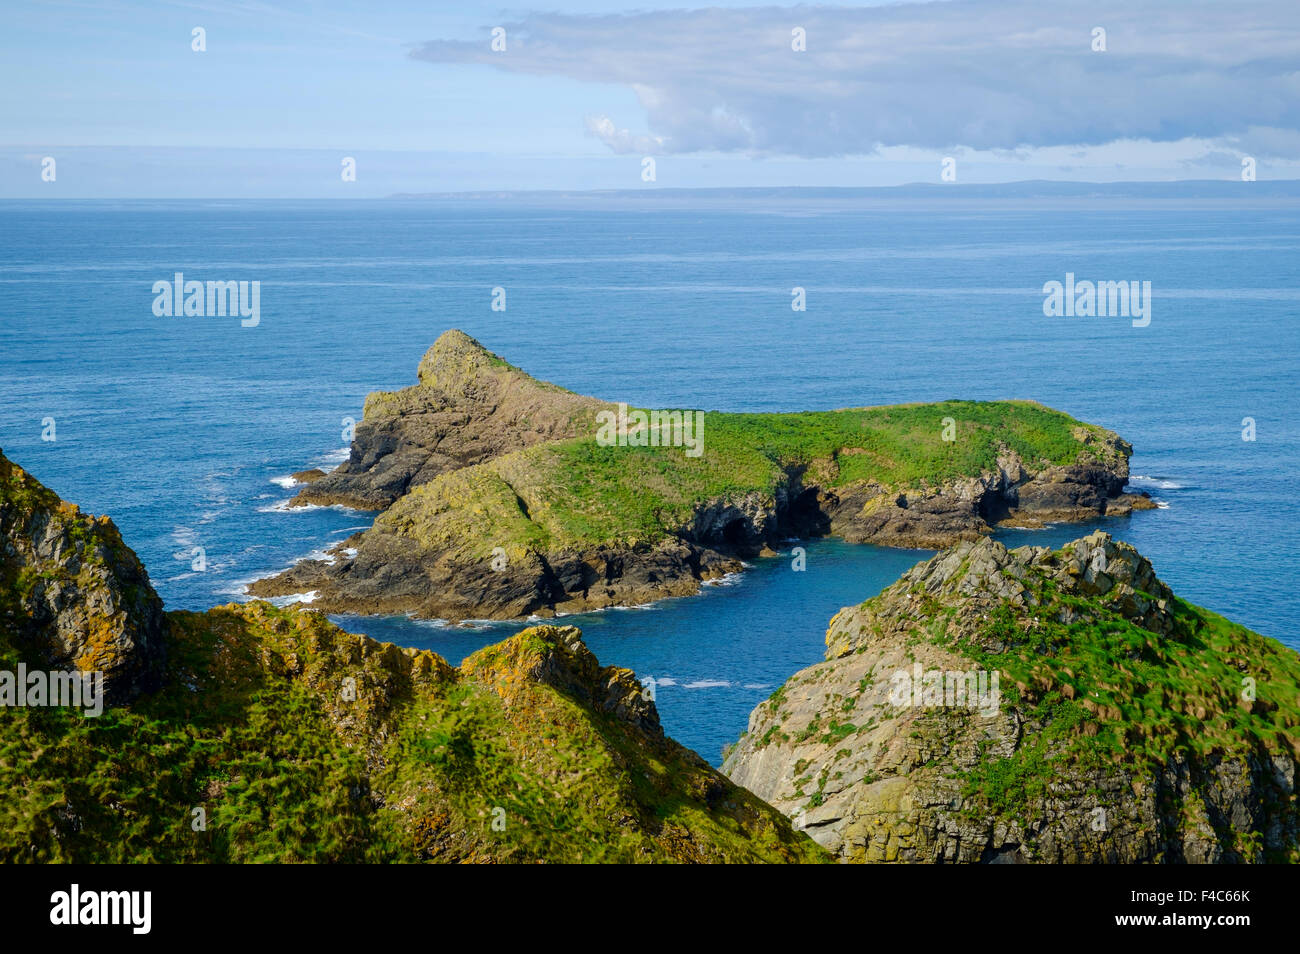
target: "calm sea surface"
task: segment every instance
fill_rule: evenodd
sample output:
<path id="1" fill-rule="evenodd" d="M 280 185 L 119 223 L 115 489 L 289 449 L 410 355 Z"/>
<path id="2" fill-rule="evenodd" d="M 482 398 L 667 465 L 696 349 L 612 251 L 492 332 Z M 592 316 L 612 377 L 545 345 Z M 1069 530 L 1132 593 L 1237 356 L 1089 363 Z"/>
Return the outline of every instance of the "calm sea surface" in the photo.
<path id="1" fill-rule="evenodd" d="M 1116 431 L 1134 444 L 1133 484 L 1160 499 L 1164 508 L 1098 524 L 1137 546 L 1179 594 L 1300 649 L 1300 480 L 1300 216 L 1293 210 L 1082 210 L 963 206 L 949 211 L 775 211 L 745 204 L 699 211 L 652 207 L 534 206 L 463 202 L 0 203 L 0 449 L 66 498 L 115 520 L 170 608 L 199 609 L 240 598 L 241 587 L 368 525 L 373 515 L 338 509 L 284 510 L 289 472 L 343 459 L 343 418 L 360 418 L 365 393 L 413 384 L 418 359 L 444 329 L 459 327 L 525 370 L 574 390 L 639 405 L 782 411 L 945 399 L 1030 398 Z M 793 573 L 788 556 L 757 561 L 744 577 L 693 598 L 572 618 L 599 657 L 656 679 L 666 730 L 713 762 L 745 727 L 749 710 L 796 670 L 821 659 L 826 622 L 839 607 L 869 598 L 926 554 L 826 541 L 809 543 L 806 572 Z M 1126 318 L 1044 318 L 1041 286 L 1072 271 L 1079 279 L 1151 281 L 1155 293 L 1151 325 L 1135 329 Z M 261 281 L 261 324 L 242 329 L 237 318 L 155 318 L 151 286 L 178 271 L 193 279 Z M 346 618 L 346 628 L 441 653 L 452 661 L 521 627 L 454 628 L 400 618 Z M 1092 526 L 1003 533 L 1008 543 L 1062 544 Z M 806 288 L 807 312 L 791 312 L 793 287 Z M 507 289 L 507 311 L 490 310 L 493 287 Z M 190 570 L 196 547 L 206 552 L 207 572 Z M 44 419 L 54 418 L 56 441 L 42 441 Z M 1243 418 L 1255 420 L 1256 440 L 1243 441 Z"/>

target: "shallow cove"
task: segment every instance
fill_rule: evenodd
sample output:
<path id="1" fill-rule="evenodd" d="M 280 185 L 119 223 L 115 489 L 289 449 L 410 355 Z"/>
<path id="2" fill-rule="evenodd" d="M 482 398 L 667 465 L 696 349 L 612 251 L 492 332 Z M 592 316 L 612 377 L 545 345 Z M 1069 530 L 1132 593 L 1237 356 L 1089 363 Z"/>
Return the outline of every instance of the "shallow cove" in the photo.
<path id="1" fill-rule="evenodd" d="M 819 538 L 790 544 L 806 549 L 806 570 L 795 572 L 789 548 L 776 557 L 753 559 L 745 572 L 704 588 L 700 595 L 660 601 L 645 607 L 620 608 L 561 617 L 562 622 L 580 627 L 588 644 L 602 662 L 634 669 L 639 677 L 656 679 L 656 699 L 666 732 L 719 767 L 723 748 L 745 732 L 751 710 L 796 671 L 823 659 L 825 630 L 832 615 L 846 605 L 862 602 L 892 583 L 908 569 L 934 552 L 848 543 L 835 538 Z M 529 622 L 493 622 L 456 626 L 402 616 L 380 617 L 345 614 L 329 617 L 346 629 L 400 645 L 433 650 L 457 666 L 465 656 L 527 628 Z M 1150 510 L 1127 518 L 1054 525 L 1042 530 L 1003 529 L 994 536 L 1008 546 L 1033 545 L 1056 547 L 1096 529 L 1127 530 L 1131 522 L 1152 519 Z"/>

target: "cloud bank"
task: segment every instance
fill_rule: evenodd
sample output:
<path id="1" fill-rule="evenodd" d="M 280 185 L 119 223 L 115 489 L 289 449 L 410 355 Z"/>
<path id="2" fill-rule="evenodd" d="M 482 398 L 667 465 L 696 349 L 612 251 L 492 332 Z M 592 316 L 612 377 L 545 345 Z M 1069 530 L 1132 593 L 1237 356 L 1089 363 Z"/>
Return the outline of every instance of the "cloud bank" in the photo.
<path id="1" fill-rule="evenodd" d="M 1098 145 L 1124 140 L 1237 140 L 1244 137 L 1283 158 L 1296 158 L 1300 126 L 1300 1 L 1151 0 L 1138 4 L 1130 0 L 954 0 L 867 8 L 816 7 L 682 10 L 599 16 L 536 14 L 495 25 L 506 29 L 506 50 L 493 52 L 488 27 L 474 40 L 426 42 L 411 52 L 413 58 L 439 64 L 484 64 L 509 72 L 625 86 L 633 90 L 645 112 L 643 117 L 574 117 L 614 152 L 623 154 L 720 152 L 817 158 L 869 154 L 883 147 L 996 150 Z M 796 27 L 806 34 L 806 52 L 791 49 Z M 1094 51 L 1094 28 L 1105 29 L 1105 52 Z"/>

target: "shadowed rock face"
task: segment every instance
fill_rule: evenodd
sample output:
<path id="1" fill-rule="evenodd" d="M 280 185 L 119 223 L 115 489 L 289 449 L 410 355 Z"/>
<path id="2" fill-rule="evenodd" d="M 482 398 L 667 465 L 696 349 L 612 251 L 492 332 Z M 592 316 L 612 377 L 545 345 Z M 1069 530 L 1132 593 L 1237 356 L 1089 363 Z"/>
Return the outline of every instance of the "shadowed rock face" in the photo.
<path id="1" fill-rule="evenodd" d="M 514 618 L 598 609 L 697 593 L 701 585 L 743 568 L 742 559 L 773 552 L 791 538 L 833 534 L 853 542 L 931 549 L 989 534 L 1000 521 L 1035 527 L 1046 521 L 1080 520 L 1154 506 L 1145 495 L 1123 495 L 1131 447 L 1116 435 L 1041 408 L 1034 412 L 1052 416 L 1068 452 L 1062 461 L 1024 460 L 994 432 L 995 452 L 955 477 L 942 454 L 929 458 L 945 477 L 839 480 L 843 468 L 856 460 L 878 460 L 867 430 L 840 429 L 843 444 L 824 447 L 812 458 L 774 443 L 762 461 L 717 456 L 712 450 L 686 466 L 666 459 L 633 475 L 596 453 L 573 453 L 573 445 L 592 438 L 596 413 L 611 406 L 535 381 L 458 331 L 442 335 L 421 364 L 419 385 L 394 394 L 371 394 L 347 464 L 303 488 L 296 502 L 386 508 L 371 529 L 338 545 L 327 560 L 308 560 L 250 586 L 250 595 L 270 597 L 314 592 L 314 607 L 340 612 L 411 613 L 428 618 Z M 725 488 L 701 490 L 652 514 L 630 515 L 645 485 L 652 491 L 728 471 L 746 475 L 719 481 Z M 744 437 L 752 447 L 790 438 L 782 415 L 773 415 Z M 1006 413 L 1027 413 L 1009 402 Z M 939 445 L 938 429 L 926 441 Z"/>
<path id="2" fill-rule="evenodd" d="M 106 699 L 116 705 L 157 686 L 164 662 L 165 620 L 161 601 L 153 590 L 144 567 L 123 542 L 111 519 L 82 514 L 76 506 L 64 502 L 0 453 L 0 626 L 28 665 L 54 670 L 103 671 Z"/>
<path id="3" fill-rule="evenodd" d="M 404 494 L 442 474 L 537 444 L 585 433 L 603 403 L 537 380 L 498 359 L 467 335 L 455 330 L 443 334 L 424 356 L 418 368 L 418 385 L 396 392 L 376 392 L 367 397 L 363 420 L 357 425 L 349 459 L 333 472 L 312 478 L 294 499 L 294 504 L 341 505 L 374 511 L 386 508 Z"/>
<path id="4" fill-rule="evenodd" d="M 841 491 L 819 492 L 819 507 L 829 518 L 829 531 L 851 542 L 924 549 L 944 548 L 958 541 L 979 539 L 1001 523 L 1037 528 L 1049 522 L 1075 522 L 1103 516 L 1125 516 L 1135 509 L 1150 509 L 1155 506 L 1145 494 L 1123 494 L 1132 446 L 1113 434 L 1100 441 L 1081 429 L 1079 433 L 1081 446 L 1101 446 L 1106 461 L 1030 468 L 1012 451 L 1000 455 L 995 470 L 947 482 L 937 487 L 898 493 L 869 483 Z"/>
<path id="5" fill-rule="evenodd" d="M 835 615 L 828 631 L 826 661 L 798 673 L 752 713 L 748 731 L 725 760 L 724 773 L 787 813 L 818 842 L 849 862 L 1193 862 L 1295 860 L 1300 856 L 1295 784 L 1300 745 L 1300 657 L 1283 646 L 1178 600 L 1135 549 L 1097 532 L 1055 552 L 1031 546 L 1010 551 L 990 539 L 960 544 L 915 567 L 881 595 Z"/>

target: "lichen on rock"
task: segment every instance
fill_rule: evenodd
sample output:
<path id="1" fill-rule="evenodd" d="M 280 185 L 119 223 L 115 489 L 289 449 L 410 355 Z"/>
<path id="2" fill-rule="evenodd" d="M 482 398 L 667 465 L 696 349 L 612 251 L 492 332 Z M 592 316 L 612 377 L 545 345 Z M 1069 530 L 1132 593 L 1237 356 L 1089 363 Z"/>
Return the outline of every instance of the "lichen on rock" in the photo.
<path id="1" fill-rule="evenodd" d="M 0 628 L 20 660 L 49 669 L 104 673 L 104 693 L 111 702 L 126 701 L 157 685 L 163 663 L 166 625 L 162 603 L 152 588 L 143 565 L 125 545 L 111 519 L 83 514 L 77 506 L 64 502 L 0 453 Z"/>
<path id="2" fill-rule="evenodd" d="M 795 675 L 752 714 L 747 733 L 728 753 L 723 772 L 780 809 L 842 860 L 854 862 L 1192 862 L 1300 860 L 1300 814 L 1296 801 L 1296 766 L 1300 753 L 1300 658 L 1290 649 L 1177 598 L 1134 548 L 1099 531 L 1054 551 L 1039 547 L 1006 548 L 993 540 L 966 541 L 918 565 L 880 595 L 836 614 L 828 628 L 826 660 Z M 980 700 L 928 690 L 979 674 L 1000 690 Z"/>
<path id="3" fill-rule="evenodd" d="M 574 627 L 534 626 L 451 667 L 441 656 L 344 632 L 319 613 L 256 602 L 165 614 L 138 561 L 105 518 L 88 519 L 0 455 L 0 664 L 27 661 L 55 667 L 103 666 L 112 676 L 112 704 L 96 717 L 59 707 L 4 707 L 0 716 L 0 861 L 87 862 L 821 862 L 827 855 L 779 814 L 663 733 L 654 703 L 630 670 L 600 664 Z"/>

